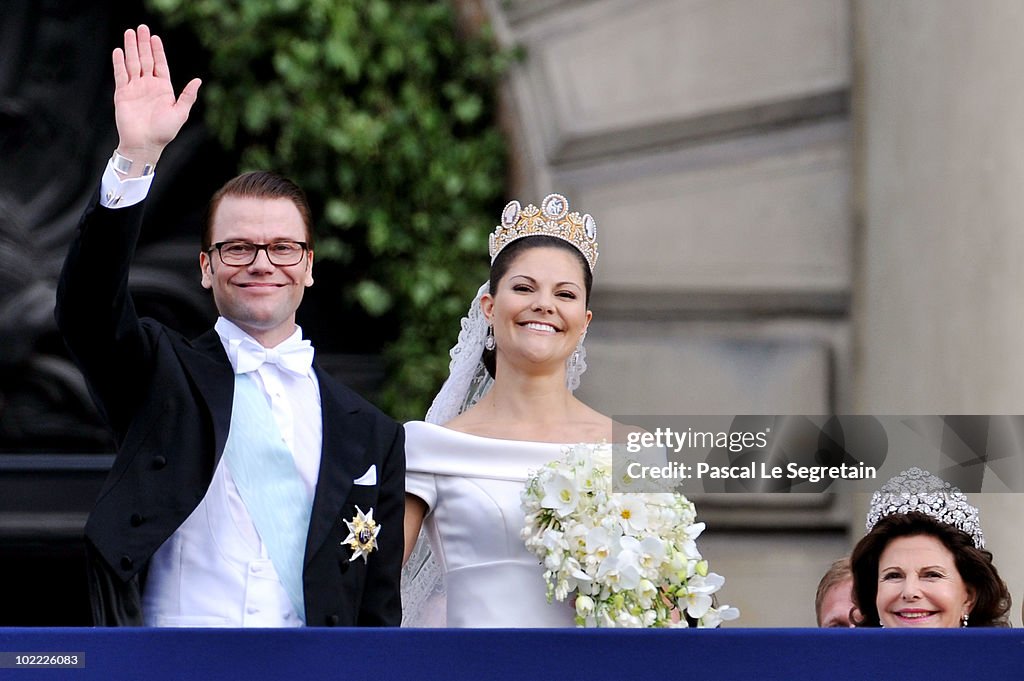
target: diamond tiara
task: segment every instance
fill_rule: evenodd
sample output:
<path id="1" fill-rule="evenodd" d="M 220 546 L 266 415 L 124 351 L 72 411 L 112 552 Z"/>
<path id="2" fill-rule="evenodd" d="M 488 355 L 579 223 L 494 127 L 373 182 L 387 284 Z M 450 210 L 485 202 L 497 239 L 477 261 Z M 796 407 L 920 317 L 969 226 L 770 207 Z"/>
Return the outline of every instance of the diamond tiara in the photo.
<path id="1" fill-rule="evenodd" d="M 549 194 L 543 201 L 539 209 L 531 203 L 523 209 L 517 200 L 510 201 L 502 211 L 501 222 L 490 236 L 489 249 L 492 264 L 497 256 L 507 245 L 521 238 L 531 236 L 551 236 L 565 240 L 577 248 L 584 257 L 593 273 L 598 257 L 596 223 L 590 214 L 581 215 L 577 212 L 569 213 L 569 201 L 561 194 Z"/>
<path id="2" fill-rule="evenodd" d="M 953 526 L 971 536 L 977 549 L 984 548 L 984 536 L 980 523 L 978 509 L 970 504 L 963 492 L 940 478 L 924 470 L 914 467 L 895 476 L 882 486 L 880 490 L 873 493 L 866 519 L 866 528 L 869 533 L 884 516 L 914 512 L 922 513 L 940 522 Z"/>

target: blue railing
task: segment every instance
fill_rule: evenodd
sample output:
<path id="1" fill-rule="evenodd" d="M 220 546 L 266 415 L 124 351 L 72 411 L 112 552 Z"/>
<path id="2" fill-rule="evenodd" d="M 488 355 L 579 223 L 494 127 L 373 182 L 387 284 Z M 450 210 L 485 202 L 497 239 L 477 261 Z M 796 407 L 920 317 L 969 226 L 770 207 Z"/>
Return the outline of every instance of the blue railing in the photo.
<path id="1" fill-rule="evenodd" d="M 903 631 L 883 630 L 744 629 L 670 631 L 310 629 L 286 630 L 0 629 L 0 679 L 72 679 L 76 681 L 138 679 L 157 681 L 168 679 L 250 679 L 377 681 L 389 679 L 440 680 L 527 679 L 533 681 L 665 680 L 752 681 L 807 679 L 870 679 L 874 681 L 893 679 L 1019 679 L 1024 677 L 1024 630 L 972 630 Z M 11 669 L 17 653 L 23 662 L 81 656 L 78 668 L 36 668 L 31 672 Z"/>

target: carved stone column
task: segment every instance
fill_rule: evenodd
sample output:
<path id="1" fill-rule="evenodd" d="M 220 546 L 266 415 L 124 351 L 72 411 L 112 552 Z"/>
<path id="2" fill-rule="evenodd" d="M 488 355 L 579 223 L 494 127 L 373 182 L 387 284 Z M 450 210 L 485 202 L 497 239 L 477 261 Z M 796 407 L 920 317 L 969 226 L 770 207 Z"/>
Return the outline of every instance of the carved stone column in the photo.
<path id="1" fill-rule="evenodd" d="M 859 219 L 853 317 L 855 335 L 853 404 L 859 411 L 902 414 L 1024 414 L 1024 371 L 1020 370 L 1024 344 L 1024 302 L 1021 272 L 1024 250 L 1024 159 L 1020 142 L 1024 109 L 1021 75 L 1024 70 L 1024 4 L 1011 0 L 957 1 L 903 0 L 896 2 L 858 2 L 854 3 L 856 70 L 852 113 L 856 129 L 856 208 Z M 981 508 L 983 525 L 997 564 L 1018 603 L 1024 586 L 1024 553 L 1016 529 L 1024 510 L 1019 494 L 969 495 Z M 1014 605 L 1013 622 L 1019 622 L 1020 608 Z"/>

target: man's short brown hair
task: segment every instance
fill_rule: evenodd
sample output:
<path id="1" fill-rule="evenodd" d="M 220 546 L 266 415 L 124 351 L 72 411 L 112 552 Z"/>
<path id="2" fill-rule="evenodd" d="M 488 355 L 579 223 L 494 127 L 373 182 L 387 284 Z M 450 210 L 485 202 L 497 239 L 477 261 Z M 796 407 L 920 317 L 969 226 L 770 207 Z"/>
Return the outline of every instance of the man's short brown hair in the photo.
<path id="1" fill-rule="evenodd" d="M 299 186 L 287 178 L 276 173 L 268 171 L 253 171 L 238 176 L 228 181 L 214 194 L 209 203 L 202 238 L 202 248 L 204 252 L 212 247 L 212 228 L 213 218 L 221 200 L 226 196 L 273 199 L 280 198 L 291 200 L 298 210 L 304 223 L 308 250 L 312 252 L 314 245 L 314 238 L 312 226 L 311 211 L 305 194 Z"/>

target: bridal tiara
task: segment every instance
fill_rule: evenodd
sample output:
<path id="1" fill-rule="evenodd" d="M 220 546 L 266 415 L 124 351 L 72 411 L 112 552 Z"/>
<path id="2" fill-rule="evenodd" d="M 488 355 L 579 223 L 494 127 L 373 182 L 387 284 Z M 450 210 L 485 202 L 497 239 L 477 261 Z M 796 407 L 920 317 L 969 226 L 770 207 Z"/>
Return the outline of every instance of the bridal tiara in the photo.
<path id="1" fill-rule="evenodd" d="M 596 223 L 590 214 L 581 215 L 577 212 L 569 213 L 569 201 L 561 194 L 549 194 L 543 201 L 539 209 L 531 203 L 524 208 L 515 200 L 509 202 L 502 211 L 501 222 L 490 236 L 489 249 L 492 264 L 500 252 L 511 243 L 521 238 L 532 236 L 551 236 L 565 240 L 577 248 L 584 257 L 593 273 L 598 258 L 597 235 Z"/>
<path id="2" fill-rule="evenodd" d="M 969 503 L 964 493 L 940 478 L 915 466 L 890 479 L 880 490 L 873 493 L 866 521 L 866 528 L 869 532 L 884 516 L 914 512 L 924 514 L 939 522 L 953 526 L 969 535 L 977 548 L 984 548 L 984 537 L 980 523 L 978 509 Z"/>

